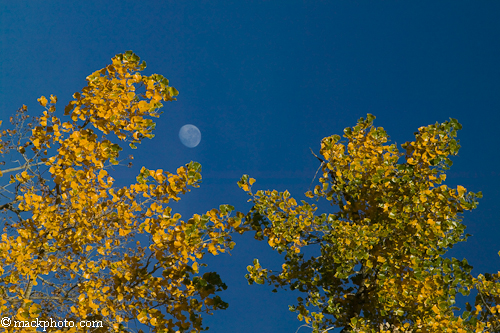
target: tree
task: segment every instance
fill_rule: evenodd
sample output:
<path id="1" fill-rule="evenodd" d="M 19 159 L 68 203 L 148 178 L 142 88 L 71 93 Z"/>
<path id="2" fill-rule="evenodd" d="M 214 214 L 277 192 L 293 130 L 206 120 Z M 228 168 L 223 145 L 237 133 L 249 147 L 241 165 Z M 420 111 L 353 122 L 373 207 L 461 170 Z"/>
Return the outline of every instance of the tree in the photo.
<path id="1" fill-rule="evenodd" d="M 112 64 L 86 77 L 88 84 L 65 108 L 64 115 L 69 118 L 65 122 L 56 116 L 56 97 L 51 95 L 49 100 L 43 96 L 37 100 L 45 109 L 41 117 L 30 118 L 24 105 L 11 120 L 13 128 L 2 132 L 1 153 L 20 156 L 21 165 L 3 171 L 3 175 L 13 173 L 8 184 L 1 186 L 3 219 L 3 231 L 0 242 L 0 315 L 13 318 L 6 332 L 34 332 L 36 328 L 28 327 L 33 319 L 52 332 L 143 332 L 133 326 L 134 320 L 150 327 L 153 332 L 198 331 L 203 329 L 201 314 L 228 307 L 216 293 L 226 287 L 216 272 L 200 272 L 204 255 L 209 253 L 216 255 L 232 248 L 231 232 L 243 230 L 238 227 L 243 215 L 228 217 L 233 208 L 225 204 L 202 215 L 196 214 L 186 222 L 167 205 L 171 200 L 178 201 L 181 195 L 199 186 L 201 166 L 195 161 L 182 166 L 175 173 L 142 168 L 136 182 L 128 186 L 117 188 L 109 170 L 119 163 L 120 143 L 128 143 L 133 148 L 145 138 L 152 138 L 155 124 L 152 118 L 158 117 L 162 101 L 173 101 L 178 93 L 162 75 L 146 76 L 139 74 L 147 65 L 129 51 L 112 58 Z M 77 327 L 80 320 L 87 320 L 92 327 Z M 73 322 L 61 327 L 64 320 Z"/>
<path id="2" fill-rule="evenodd" d="M 400 153 L 396 144 L 387 144 L 389 135 L 381 128 L 373 127 L 374 116 L 369 114 L 366 119 L 361 118 L 355 127 L 344 129 L 344 141 L 338 134 L 322 139 L 319 159 L 322 175 L 315 189 L 306 193 L 307 197 L 326 201 L 336 208 L 329 214 L 314 214 L 318 207 L 303 200 L 300 204 L 287 192 L 257 190 L 254 194 L 251 187 L 255 180 L 245 175 L 238 184 L 252 197 L 253 207 L 244 222 L 254 230 L 256 240 L 266 240 L 271 248 L 284 255 L 283 268 L 274 271 L 261 266 L 257 258 L 248 269 L 247 279 L 251 283 L 262 284 L 266 282 L 277 287 L 298 290 L 304 294 L 290 308 L 316 332 L 338 328 L 346 332 L 499 332 L 500 286 L 498 274 L 473 277 L 467 261 L 443 256 L 457 242 L 465 241 L 468 235 L 464 235 L 465 226 L 461 222 L 461 212 L 475 208 L 482 193 L 467 192 L 461 185 L 454 189 L 442 184 L 452 163 L 449 156 L 457 155 L 460 146 L 455 137 L 461 126 L 455 119 L 442 123 L 419 128 L 414 141 L 403 144 L 405 153 Z M 467 295 L 474 289 L 479 290 L 474 311 L 469 303 L 461 317 L 454 314 L 456 293 Z"/>

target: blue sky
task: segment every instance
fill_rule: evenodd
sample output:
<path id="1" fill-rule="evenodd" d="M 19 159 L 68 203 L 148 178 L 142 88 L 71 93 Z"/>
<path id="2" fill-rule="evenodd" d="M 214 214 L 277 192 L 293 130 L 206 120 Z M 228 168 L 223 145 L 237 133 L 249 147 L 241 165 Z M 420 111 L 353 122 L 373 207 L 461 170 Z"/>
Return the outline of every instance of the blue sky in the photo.
<path id="1" fill-rule="evenodd" d="M 5 121 L 24 103 L 34 115 L 42 111 L 36 100 L 41 95 L 58 95 L 60 110 L 69 101 L 72 94 L 85 86 L 85 77 L 108 64 L 115 54 L 132 50 L 148 63 L 146 74 L 163 74 L 179 92 L 178 101 L 165 104 L 153 141 L 145 141 L 135 152 L 134 168 L 117 169 L 114 175 L 119 182 L 134 179 L 141 166 L 175 171 L 177 167 L 195 159 L 203 165 L 203 184 L 172 207 L 186 217 L 228 203 L 243 211 L 248 210 L 247 197 L 235 184 L 244 173 L 257 179 L 254 188 L 288 190 L 298 199 L 302 199 L 319 164 L 309 151 L 310 146 L 317 153 L 322 137 L 340 133 L 368 113 L 376 115 L 375 125 L 384 127 L 393 141 L 401 144 L 411 139 L 418 127 L 455 118 L 464 126 L 458 137 L 462 147 L 448 175 L 448 186 L 462 185 L 474 192 L 482 191 L 484 196 L 476 210 L 465 214 L 464 221 L 473 237 L 453 248 L 450 254 L 460 259 L 466 257 L 474 267 L 474 273 L 497 272 L 500 266 L 499 243 L 500 225 L 497 210 L 500 184 L 498 127 L 500 123 L 500 3 L 493 1 L 242 1 L 59 1 L 0 1 L 0 117 Z M 288 308 L 299 294 L 286 292 L 270 293 L 271 287 L 249 286 L 244 278 L 246 267 L 257 256 L 264 265 L 276 264 L 279 257 L 263 243 L 257 243 L 249 234 L 238 238 L 232 256 L 221 256 L 210 260 L 210 267 L 219 272 L 229 288 L 221 296 L 231 306 L 204 320 L 213 332 L 295 332 L 300 325 Z M 196 125 L 202 132 L 202 142 L 194 149 L 183 146 L 178 137 L 179 128 L 188 123 Z"/>

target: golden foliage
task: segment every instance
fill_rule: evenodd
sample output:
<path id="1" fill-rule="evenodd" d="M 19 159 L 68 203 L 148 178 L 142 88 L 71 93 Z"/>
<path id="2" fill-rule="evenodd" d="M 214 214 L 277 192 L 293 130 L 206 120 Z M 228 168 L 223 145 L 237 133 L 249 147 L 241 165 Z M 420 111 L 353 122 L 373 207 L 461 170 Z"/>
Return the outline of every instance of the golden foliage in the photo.
<path id="1" fill-rule="evenodd" d="M 143 76 L 139 72 L 146 67 L 134 53 L 129 52 L 113 57 L 112 64 L 87 77 L 88 85 L 65 107 L 65 115 L 71 119 L 64 121 L 56 116 L 56 97 L 51 95 L 49 100 L 43 96 L 38 100 L 46 110 L 30 124 L 24 123 L 28 118 L 25 106 L 12 121 L 16 129 L 2 133 L 8 140 L 2 142 L 2 153 L 20 152 L 26 164 L 3 172 L 20 171 L 10 179 L 12 191 L 2 188 L 11 201 L 1 207 L 6 215 L 0 243 L 0 314 L 21 320 L 98 320 L 103 322 L 103 328 L 86 329 L 90 332 L 128 332 L 134 330 L 134 319 L 150 327 L 153 332 L 198 331 L 202 329 L 201 314 L 228 307 L 215 293 L 226 288 L 217 274 L 201 269 L 203 256 L 208 252 L 215 255 L 232 248 L 231 234 L 240 223 L 242 216 L 228 217 L 233 207 L 226 205 L 185 221 L 167 205 L 172 200 L 176 201 L 192 187 L 199 187 L 201 166 L 195 162 L 188 163 L 173 173 L 143 167 L 134 184 L 117 188 L 109 170 L 111 165 L 119 164 L 120 142 L 129 142 L 133 148 L 145 138 L 152 138 L 155 124 L 151 118 L 158 117 L 162 101 L 173 101 L 178 93 L 162 75 Z M 12 326 L 6 332 L 21 332 Z M 48 329 L 59 333 L 65 329 Z M 77 332 L 75 327 L 66 332 Z"/>

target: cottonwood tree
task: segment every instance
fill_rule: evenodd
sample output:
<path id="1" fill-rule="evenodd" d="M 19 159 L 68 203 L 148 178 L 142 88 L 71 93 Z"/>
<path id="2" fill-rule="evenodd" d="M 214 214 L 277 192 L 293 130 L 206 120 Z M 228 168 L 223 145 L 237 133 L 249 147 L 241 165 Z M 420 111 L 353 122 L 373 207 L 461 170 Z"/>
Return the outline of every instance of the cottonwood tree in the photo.
<path id="1" fill-rule="evenodd" d="M 0 188 L 2 197 L 3 229 L 0 241 L 0 317 L 9 317 L 13 320 L 5 332 L 34 332 L 34 328 L 13 325 L 15 319 L 27 323 L 33 320 L 74 321 L 86 320 L 95 322 L 92 328 L 69 327 L 45 328 L 52 332 L 143 332 L 138 327 L 148 327 L 153 332 L 199 331 L 203 328 L 201 314 L 228 307 L 216 293 L 226 287 L 216 272 L 200 272 L 204 255 L 208 253 L 215 255 L 232 248 L 231 233 L 237 230 L 242 216 L 228 217 L 233 207 L 226 205 L 185 221 L 168 206 L 169 202 L 180 200 L 180 195 L 199 185 L 201 166 L 194 161 L 178 168 L 175 173 L 144 168 L 130 186 L 116 187 L 109 168 L 119 163 L 120 146 L 127 143 L 133 148 L 144 139 L 153 137 L 154 118 L 159 116 L 163 101 L 173 101 L 178 93 L 163 76 L 155 74 L 150 76 L 140 75 L 146 64 L 130 51 L 113 57 L 111 64 L 87 77 L 87 85 L 64 109 L 65 121 L 56 115 L 56 96 L 42 97 L 37 101 L 46 109 L 40 117 L 30 118 L 24 105 L 11 120 L 13 127 L 2 133 L 1 151 L 4 157 L 17 154 L 21 161 L 19 166 L 3 170 L 4 185 Z"/>
<path id="2" fill-rule="evenodd" d="M 463 187 L 451 188 L 443 184 L 446 178 L 445 172 L 452 164 L 450 156 L 457 155 L 460 146 L 455 137 L 461 126 L 455 119 L 445 122 L 419 128 L 414 141 L 403 144 L 404 153 L 400 153 L 396 144 L 389 144 L 387 135 L 383 128 L 373 126 L 374 115 L 370 115 L 365 119 L 361 118 L 355 127 L 344 129 L 344 139 L 337 135 L 324 138 L 321 143 L 319 160 L 322 173 L 317 186 L 306 193 L 306 197 L 327 201 L 334 207 L 331 213 L 316 214 L 317 206 L 303 201 L 299 204 L 289 193 L 272 190 L 253 192 L 251 186 L 255 180 L 245 175 L 238 184 L 250 195 L 254 206 L 247 216 L 246 223 L 254 229 L 256 239 L 266 240 L 271 248 L 285 255 L 281 269 L 275 270 L 263 267 L 256 258 L 249 268 L 248 282 L 260 284 L 267 283 L 276 287 L 288 288 L 304 293 L 291 308 L 315 333 L 342 327 L 342 332 L 499 332 L 500 288 L 499 275 L 481 275 L 475 278 L 471 274 L 472 266 L 465 260 L 445 257 L 447 250 L 457 243 L 466 240 L 465 227 L 461 222 L 462 211 L 475 209 L 481 194 L 469 192 Z M 461 316 L 456 315 L 455 298 L 458 293 L 467 295 L 474 289 L 479 291 L 474 308 L 469 304 Z"/>

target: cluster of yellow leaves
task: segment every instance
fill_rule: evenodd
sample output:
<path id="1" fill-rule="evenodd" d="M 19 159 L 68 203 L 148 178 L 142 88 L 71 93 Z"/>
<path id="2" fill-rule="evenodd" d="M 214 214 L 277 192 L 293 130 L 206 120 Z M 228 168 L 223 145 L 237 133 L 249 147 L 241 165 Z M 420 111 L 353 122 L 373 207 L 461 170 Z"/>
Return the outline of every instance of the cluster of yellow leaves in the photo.
<path id="1" fill-rule="evenodd" d="M 452 164 L 448 156 L 457 154 L 460 145 L 454 138 L 461 125 L 455 120 L 420 128 L 413 141 L 402 145 L 406 150 L 405 161 L 400 163 L 401 154 L 395 144 L 387 144 L 388 138 L 384 129 L 372 127 L 374 116 L 368 115 L 367 119 L 361 118 L 356 126 L 344 130 L 345 142 L 337 135 L 322 139 L 320 152 L 322 175 L 317 186 L 305 195 L 310 198 L 325 199 L 338 208 L 336 212 L 315 216 L 316 206 L 303 201 L 298 205 L 288 192 L 264 191 L 252 193 L 248 176 L 244 176 L 239 184 L 250 196 L 254 206 L 247 217 L 247 222 L 256 232 L 256 239 L 266 239 L 271 247 L 286 254 L 282 271 L 273 272 L 256 264 L 249 266 L 247 278 L 250 283 L 266 281 L 278 287 L 291 287 L 307 294 L 306 299 L 298 297 L 298 304 L 290 309 L 298 312 L 298 318 L 312 324 L 315 333 L 330 326 L 350 327 L 357 332 L 379 332 L 385 322 L 400 330 L 410 328 L 415 332 L 482 332 L 492 322 L 456 317 L 452 311 L 456 293 L 468 294 L 473 287 L 474 281 L 470 273 L 472 267 L 464 260 L 444 259 L 443 255 L 453 244 L 464 240 L 464 225 L 460 223 L 459 213 L 476 207 L 479 194 L 469 193 L 461 185 L 455 190 L 441 184 L 446 178 L 444 171 Z M 305 259 L 301 248 L 310 246 L 316 254 L 310 259 Z M 317 308 L 320 312 L 311 312 L 309 308 Z"/>
<path id="2" fill-rule="evenodd" d="M 202 330 L 201 313 L 225 308 L 227 304 L 213 294 L 226 288 L 216 273 L 200 272 L 201 261 L 205 253 L 216 255 L 232 248 L 231 232 L 240 231 L 241 214 L 230 217 L 233 207 L 224 205 L 201 216 L 197 215 L 185 222 L 166 205 L 199 184 L 201 166 L 195 161 L 178 168 L 176 173 L 142 168 L 135 184 L 117 188 L 108 170 L 111 165 L 117 164 L 121 145 L 113 142 L 112 135 L 120 142 L 138 143 L 144 138 L 151 138 L 155 123 L 147 117 L 157 117 L 161 102 L 174 100 L 177 91 L 160 75 L 144 76 L 139 73 L 145 66 L 134 53 L 128 52 L 112 58 L 112 64 L 88 77 L 88 84 L 64 110 L 72 119 L 64 123 L 55 114 L 57 97 L 41 97 L 38 101 L 46 110 L 32 129 L 28 141 L 23 147 L 32 146 L 32 156 L 22 152 L 27 162 L 22 172 L 11 178 L 17 190 L 10 206 L 4 207 L 11 216 L 3 231 L 0 243 L 0 314 L 24 319 L 101 320 L 105 326 L 92 332 L 124 332 L 136 320 L 149 326 L 155 332 Z M 9 327 L 6 332 L 19 332 L 19 328 Z M 140 94 L 136 92 L 136 85 L 146 90 Z"/>

